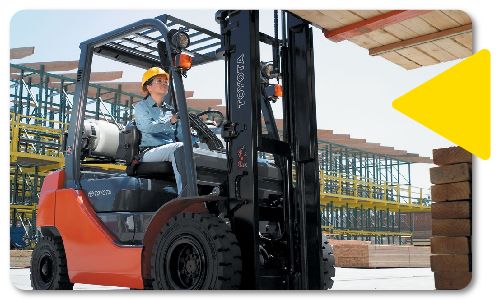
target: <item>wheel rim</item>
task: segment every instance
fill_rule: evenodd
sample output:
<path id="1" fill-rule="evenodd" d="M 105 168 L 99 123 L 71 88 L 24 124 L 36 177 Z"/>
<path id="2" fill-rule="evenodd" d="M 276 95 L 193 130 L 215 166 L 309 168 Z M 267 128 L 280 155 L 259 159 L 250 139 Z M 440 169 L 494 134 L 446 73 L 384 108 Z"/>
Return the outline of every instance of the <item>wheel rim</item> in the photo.
<path id="1" fill-rule="evenodd" d="M 44 253 L 40 258 L 38 274 L 39 282 L 42 287 L 49 287 L 53 283 L 54 277 L 54 260 L 51 254 L 49 253 Z"/>
<path id="2" fill-rule="evenodd" d="M 172 284 L 174 289 L 201 289 L 205 281 L 206 271 L 206 256 L 202 246 L 198 240 L 191 236 L 183 236 L 175 238 L 165 256 L 165 271 L 168 282 Z"/>

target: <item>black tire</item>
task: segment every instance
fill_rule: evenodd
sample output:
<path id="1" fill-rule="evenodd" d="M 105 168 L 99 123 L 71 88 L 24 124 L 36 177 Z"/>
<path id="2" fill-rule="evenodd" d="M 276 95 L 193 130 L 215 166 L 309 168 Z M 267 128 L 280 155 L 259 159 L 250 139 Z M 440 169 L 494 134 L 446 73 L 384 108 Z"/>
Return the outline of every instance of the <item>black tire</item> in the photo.
<path id="1" fill-rule="evenodd" d="M 326 290 L 332 288 L 334 280 L 332 279 L 335 275 L 335 259 L 333 255 L 333 246 L 328 243 L 328 239 L 323 235 L 322 236 L 322 242 L 323 264 L 324 268 L 323 281 L 324 286 L 323 289 Z"/>
<path id="2" fill-rule="evenodd" d="M 35 290 L 72 290 L 74 284 L 69 281 L 66 257 L 61 237 L 43 237 L 36 245 L 32 253 L 30 271 L 31 286 Z"/>
<path id="3" fill-rule="evenodd" d="M 176 216 L 163 226 L 161 231 L 158 235 L 153 250 L 152 267 L 153 289 L 213 289 L 217 290 L 232 289 L 237 289 L 241 282 L 241 272 L 242 268 L 241 251 L 235 236 L 228 225 L 221 219 L 211 215 L 188 213 L 184 213 Z"/>

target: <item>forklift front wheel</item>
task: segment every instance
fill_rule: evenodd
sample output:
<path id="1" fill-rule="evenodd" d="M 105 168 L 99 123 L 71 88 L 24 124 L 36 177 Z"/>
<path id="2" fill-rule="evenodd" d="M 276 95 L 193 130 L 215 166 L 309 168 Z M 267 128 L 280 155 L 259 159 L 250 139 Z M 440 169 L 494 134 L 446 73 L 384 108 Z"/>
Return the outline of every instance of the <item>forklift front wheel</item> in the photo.
<path id="1" fill-rule="evenodd" d="M 35 247 L 32 253 L 30 272 L 31 284 L 34 290 L 73 290 L 73 284 L 69 280 L 66 257 L 61 237 L 47 237 L 42 238 Z"/>
<path id="2" fill-rule="evenodd" d="M 237 289 L 241 282 L 242 263 L 240 258 L 241 252 L 235 236 L 228 225 L 221 219 L 211 215 L 191 213 L 183 213 L 176 216 L 163 226 L 157 238 L 153 250 L 152 267 L 153 289 Z"/>

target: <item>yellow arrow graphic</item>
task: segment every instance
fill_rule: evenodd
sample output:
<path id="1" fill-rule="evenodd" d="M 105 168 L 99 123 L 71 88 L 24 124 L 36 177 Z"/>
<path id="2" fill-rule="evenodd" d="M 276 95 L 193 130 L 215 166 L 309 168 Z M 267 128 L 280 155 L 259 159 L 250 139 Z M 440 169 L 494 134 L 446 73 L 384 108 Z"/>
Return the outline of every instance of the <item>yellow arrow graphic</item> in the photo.
<path id="1" fill-rule="evenodd" d="M 491 128 L 490 103 L 491 99 L 490 74 L 490 52 L 485 48 L 416 88 L 395 100 L 392 104 L 393 108 L 484 160 L 490 157 L 491 145 L 490 136 Z"/>

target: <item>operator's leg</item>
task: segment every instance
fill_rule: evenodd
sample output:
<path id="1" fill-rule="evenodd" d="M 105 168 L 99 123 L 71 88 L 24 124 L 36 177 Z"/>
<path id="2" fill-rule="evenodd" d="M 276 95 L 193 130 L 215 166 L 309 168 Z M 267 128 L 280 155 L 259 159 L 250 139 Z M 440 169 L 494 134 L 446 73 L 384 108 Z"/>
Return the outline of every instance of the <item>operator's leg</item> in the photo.
<path id="1" fill-rule="evenodd" d="M 172 166 L 174 171 L 179 197 L 183 189 L 187 183 L 185 171 L 184 155 L 183 144 L 182 142 L 177 142 L 163 145 L 159 147 L 154 148 L 146 152 L 143 157 L 142 162 L 151 162 L 168 161 L 172 162 Z"/>
<path id="2" fill-rule="evenodd" d="M 184 195 L 187 191 L 186 187 L 187 185 L 187 178 L 185 161 L 184 148 L 183 146 L 179 146 L 174 152 L 174 158 L 172 162 L 172 164 L 177 184 L 178 192 L 179 197 L 182 197 L 186 195 Z"/>

